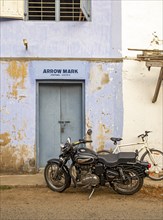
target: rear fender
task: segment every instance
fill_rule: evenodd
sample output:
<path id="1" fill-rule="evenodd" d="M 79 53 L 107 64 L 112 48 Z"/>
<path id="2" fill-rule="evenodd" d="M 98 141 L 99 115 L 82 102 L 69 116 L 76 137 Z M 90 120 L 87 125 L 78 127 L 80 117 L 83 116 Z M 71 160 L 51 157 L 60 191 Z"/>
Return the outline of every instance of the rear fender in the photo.
<path id="1" fill-rule="evenodd" d="M 145 177 L 148 176 L 148 162 L 143 162 L 141 161 L 140 163 L 140 161 L 136 163 L 135 166 L 132 167 L 138 172 L 139 176 Z"/>
<path id="2" fill-rule="evenodd" d="M 129 163 L 122 166 L 123 171 L 126 170 L 135 170 L 138 174 L 140 177 L 144 177 L 148 176 L 148 163 L 146 162 L 142 162 L 138 161 L 135 163 Z"/>
<path id="3" fill-rule="evenodd" d="M 142 166 L 148 168 L 149 163 L 147 162 L 141 161 L 140 164 Z"/>

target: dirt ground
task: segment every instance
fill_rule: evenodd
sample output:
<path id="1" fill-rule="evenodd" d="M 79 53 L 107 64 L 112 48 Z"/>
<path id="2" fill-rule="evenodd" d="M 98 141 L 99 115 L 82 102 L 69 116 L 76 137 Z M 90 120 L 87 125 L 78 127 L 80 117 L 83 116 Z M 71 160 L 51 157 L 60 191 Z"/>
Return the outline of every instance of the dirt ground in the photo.
<path id="1" fill-rule="evenodd" d="M 89 190 L 85 190 L 70 188 L 65 191 L 66 192 L 60 193 L 54 192 L 47 188 L 40 188 L 20 188 L 4 189 L 0 191 L 1 195 L 0 199 L 1 210 L 0 219 L 3 220 L 89 220 L 151 220 L 163 220 L 163 192 L 160 191 L 160 189 L 156 189 L 152 190 L 148 189 L 143 190 L 131 196 L 126 196 L 117 194 L 112 191 L 105 188 L 100 188 L 96 190 L 90 200 L 88 198 L 90 191 Z"/>

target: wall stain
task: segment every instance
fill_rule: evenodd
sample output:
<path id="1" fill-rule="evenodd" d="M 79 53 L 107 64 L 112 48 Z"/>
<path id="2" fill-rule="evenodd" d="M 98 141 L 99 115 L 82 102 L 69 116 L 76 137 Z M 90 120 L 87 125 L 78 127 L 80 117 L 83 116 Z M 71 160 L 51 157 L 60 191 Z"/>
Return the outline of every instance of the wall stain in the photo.
<path id="1" fill-rule="evenodd" d="M 17 99 L 19 95 L 19 94 L 18 90 L 21 89 L 25 89 L 25 83 L 27 75 L 27 62 L 24 62 L 10 61 L 7 69 L 7 72 L 12 79 L 13 81 L 13 83 L 11 89 L 9 85 L 9 87 L 11 90 L 11 92 L 9 92 L 9 98 L 12 97 L 16 99 Z M 20 97 L 19 98 L 25 97 L 26 96 L 22 96 Z"/>
<path id="2" fill-rule="evenodd" d="M 97 65 L 93 65 L 90 70 L 90 79 L 91 83 L 90 88 L 91 92 L 94 92 L 100 90 L 104 87 L 104 85 L 109 83 L 110 79 L 109 77 L 109 73 L 107 71 L 103 70 L 103 68 L 102 64 L 95 64 Z"/>
<path id="3" fill-rule="evenodd" d="M 99 143 L 98 146 L 97 151 L 103 150 L 105 146 L 105 134 L 104 125 L 101 123 L 100 122 L 98 129 L 98 134 L 97 138 Z"/>
<path id="4" fill-rule="evenodd" d="M 87 129 L 91 129 L 92 128 L 91 123 L 89 117 L 88 117 L 86 121 L 86 125 Z"/>
<path id="5" fill-rule="evenodd" d="M 1 146 L 5 146 L 9 144 L 11 140 L 10 136 L 11 135 L 7 132 L 0 134 L 0 144 Z"/>
<path id="6" fill-rule="evenodd" d="M 106 73 L 104 73 L 102 78 L 101 81 L 102 86 L 103 85 L 109 83 L 110 79 L 109 81 L 109 75 Z"/>
<path id="7" fill-rule="evenodd" d="M 110 133 L 110 129 L 105 125 L 103 125 L 105 133 L 106 134 Z"/>
<path id="8" fill-rule="evenodd" d="M 9 146 L 3 147 L 1 150 L 0 171 L 5 173 L 10 172 L 17 173 L 21 172 L 22 173 L 27 173 L 25 172 L 31 173 L 36 172 L 35 163 L 35 158 L 34 158 L 30 156 L 31 154 L 29 146 L 23 145 L 22 145 L 18 147 Z"/>
<path id="9" fill-rule="evenodd" d="M 12 125 L 12 136 L 14 140 L 20 141 L 26 138 L 26 135 L 25 130 L 26 126 L 27 126 L 25 121 L 23 121 L 23 123 L 22 128 L 18 129 L 17 129 L 15 125 Z"/>
<path id="10" fill-rule="evenodd" d="M 106 124 L 100 123 L 98 129 L 98 134 L 97 139 L 99 143 L 98 146 L 97 151 L 99 151 L 105 149 L 105 146 L 106 142 L 109 138 L 108 134 L 110 133 L 110 129 L 105 125 Z"/>

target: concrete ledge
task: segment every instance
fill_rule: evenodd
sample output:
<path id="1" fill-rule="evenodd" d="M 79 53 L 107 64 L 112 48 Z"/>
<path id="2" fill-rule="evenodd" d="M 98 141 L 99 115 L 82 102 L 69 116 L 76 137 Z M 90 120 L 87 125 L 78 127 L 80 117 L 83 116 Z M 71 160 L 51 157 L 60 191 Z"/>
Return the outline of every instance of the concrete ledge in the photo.
<path id="1" fill-rule="evenodd" d="M 42 174 L 28 174 L 26 175 L 1 175 L 0 178 L 0 183 L 1 185 L 14 186 L 44 186 L 45 188 L 46 184 L 46 183 L 44 179 L 44 175 Z"/>

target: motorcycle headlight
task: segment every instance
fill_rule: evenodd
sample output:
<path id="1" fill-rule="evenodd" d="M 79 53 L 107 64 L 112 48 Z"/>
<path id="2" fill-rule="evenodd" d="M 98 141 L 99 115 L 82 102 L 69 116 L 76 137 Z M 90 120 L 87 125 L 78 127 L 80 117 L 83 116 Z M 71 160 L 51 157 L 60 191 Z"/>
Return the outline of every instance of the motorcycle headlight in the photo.
<path id="1" fill-rule="evenodd" d="M 60 145 L 62 153 L 63 152 L 64 153 L 69 151 L 71 147 L 72 146 L 68 143 L 63 144 L 65 145 L 62 144 Z"/>
<path id="2" fill-rule="evenodd" d="M 64 144 L 60 144 L 61 151 L 63 152 L 64 148 Z"/>
<path id="3" fill-rule="evenodd" d="M 64 162 L 65 160 L 61 155 L 59 158 L 60 161 Z"/>

